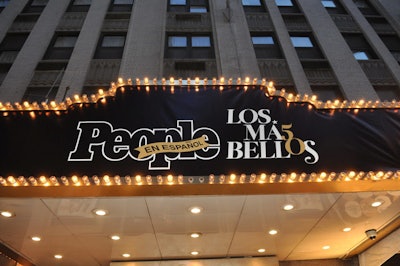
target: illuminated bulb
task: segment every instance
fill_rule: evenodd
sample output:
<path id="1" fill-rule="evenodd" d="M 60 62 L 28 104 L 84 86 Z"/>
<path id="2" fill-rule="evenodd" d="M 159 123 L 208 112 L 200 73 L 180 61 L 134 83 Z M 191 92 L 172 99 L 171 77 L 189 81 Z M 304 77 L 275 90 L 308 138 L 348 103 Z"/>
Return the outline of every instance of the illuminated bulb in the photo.
<path id="1" fill-rule="evenodd" d="M 116 235 L 114 235 L 110 236 L 111 239 L 116 241 L 119 240 L 120 240 L 120 236 Z"/>
<path id="2" fill-rule="evenodd" d="M 124 82 L 123 78 L 121 77 L 119 77 L 118 80 L 119 85 L 122 85 Z"/>
<path id="3" fill-rule="evenodd" d="M 263 173 L 263 174 L 260 175 L 260 178 L 259 183 L 265 183 L 267 176 L 267 175 Z"/>
<path id="4" fill-rule="evenodd" d="M 327 245 L 322 247 L 323 250 L 327 250 L 330 249 L 330 246 Z"/>
<path id="5" fill-rule="evenodd" d="M 169 81 L 170 81 L 170 85 L 174 85 L 175 83 L 175 81 L 173 77 L 171 77 Z"/>
<path id="6" fill-rule="evenodd" d="M 212 174 L 210 175 L 209 176 L 209 184 L 213 184 L 215 180 L 215 176 Z"/>
<path id="7" fill-rule="evenodd" d="M 229 179 L 229 183 L 231 183 L 231 184 L 236 182 L 236 175 L 235 174 L 231 174 Z"/>
<path id="8" fill-rule="evenodd" d="M 194 256 L 199 255 L 199 252 L 197 251 L 192 251 L 190 254 Z"/>
<path id="9" fill-rule="evenodd" d="M 200 233 L 193 233 L 189 236 L 192 238 L 197 238 L 201 237 L 202 234 Z"/>
<path id="10" fill-rule="evenodd" d="M 245 183 L 246 181 L 246 175 L 244 174 L 243 173 L 240 177 L 240 183 Z"/>
<path id="11" fill-rule="evenodd" d="M 107 186 L 111 185 L 111 181 L 109 176 L 108 175 L 104 175 L 106 176 L 103 176 L 103 180 L 104 182 Z"/>
<path id="12" fill-rule="evenodd" d="M 136 183 L 139 185 L 143 184 L 142 183 L 142 177 L 140 175 L 136 175 L 135 178 Z"/>
<path id="13" fill-rule="evenodd" d="M 95 185 L 100 185 L 101 183 L 99 177 L 95 175 L 95 176 L 92 177 L 92 179 Z"/>
<path id="14" fill-rule="evenodd" d="M 146 181 L 148 185 L 152 185 L 152 181 L 153 183 L 152 178 L 150 175 L 149 175 L 146 176 Z"/>
<path id="15" fill-rule="evenodd" d="M 115 184 L 120 185 L 121 185 L 121 179 L 119 175 L 115 175 L 117 176 L 114 176 L 114 180 Z"/>
<path id="16" fill-rule="evenodd" d="M 84 185 L 89 186 L 90 184 L 90 182 L 89 177 L 85 175 L 85 176 L 82 177 L 82 182 L 83 180 Z"/>
<path id="17" fill-rule="evenodd" d="M 9 211 L 2 211 L 1 210 L 0 215 L 6 218 L 10 218 L 14 216 L 15 216 L 15 214 Z"/>
<path id="18" fill-rule="evenodd" d="M 163 182 L 163 179 L 161 175 L 158 175 L 157 177 L 157 181 L 160 186 Z"/>
<path id="19" fill-rule="evenodd" d="M 284 205 L 283 208 L 284 210 L 288 211 L 293 209 L 295 207 L 291 204 L 286 204 L 288 205 Z"/>
<path id="20" fill-rule="evenodd" d="M 188 210 L 193 214 L 197 214 L 201 213 L 203 209 L 200 207 L 194 206 L 196 207 L 192 207 Z"/>
<path id="21" fill-rule="evenodd" d="M 131 255 L 127 253 L 125 253 L 121 255 L 125 258 L 129 258 Z"/>
<path id="22" fill-rule="evenodd" d="M 350 232 L 351 230 L 351 228 L 349 227 L 347 227 L 343 229 L 343 232 Z"/>
<path id="23" fill-rule="evenodd" d="M 93 213 L 99 216 L 106 216 L 108 213 L 108 211 L 104 209 L 97 209 L 93 210 Z"/>
<path id="24" fill-rule="evenodd" d="M 145 85 L 149 85 L 149 80 L 146 76 L 144 79 L 144 83 Z"/>
<path id="25" fill-rule="evenodd" d="M 225 83 L 225 78 L 223 77 L 221 77 L 219 83 L 222 85 L 226 84 Z"/>
<path id="26" fill-rule="evenodd" d="M 200 80 L 199 77 L 196 77 L 195 80 L 195 84 L 198 85 L 200 84 Z"/>
<path id="27" fill-rule="evenodd" d="M 183 175 L 178 175 L 178 182 L 179 184 L 183 184 L 184 182 L 184 180 Z"/>
<path id="28" fill-rule="evenodd" d="M 7 179 L 9 183 L 15 186 L 17 182 L 13 176 L 9 176 Z"/>
<path id="29" fill-rule="evenodd" d="M 250 78 L 249 77 L 245 77 L 245 82 L 244 80 L 245 84 L 249 84 L 250 82 Z"/>
<path id="30" fill-rule="evenodd" d="M 125 176 L 125 182 L 127 185 L 131 185 L 132 181 L 130 176 Z"/>
<path id="31" fill-rule="evenodd" d="M 279 232 L 277 230 L 273 229 L 269 231 L 269 234 L 271 235 L 275 235 Z"/>
<path id="32" fill-rule="evenodd" d="M 167 179 L 168 184 L 172 184 L 174 181 L 173 175 L 169 175 L 168 174 Z"/>
<path id="33" fill-rule="evenodd" d="M 378 201 L 376 201 L 372 203 L 371 206 L 374 207 L 378 207 L 382 205 L 382 202 Z"/>
<path id="34" fill-rule="evenodd" d="M 261 248 L 257 250 L 257 252 L 262 253 L 266 252 L 266 249 L 262 248 Z"/>
<path id="35" fill-rule="evenodd" d="M 74 176 L 71 177 L 71 180 L 73 184 L 78 186 L 79 184 L 80 186 L 79 178 L 78 177 L 74 175 Z"/>
<path id="36" fill-rule="evenodd" d="M 41 237 L 37 236 L 32 236 L 31 239 L 32 240 L 36 242 L 37 242 L 41 241 Z"/>
<path id="37" fill-rule="evenodd" d="M 61 259 L 64 257 L 62 255 L 58 254 L 54 255 L 54 258 L 57 259 Z"/>

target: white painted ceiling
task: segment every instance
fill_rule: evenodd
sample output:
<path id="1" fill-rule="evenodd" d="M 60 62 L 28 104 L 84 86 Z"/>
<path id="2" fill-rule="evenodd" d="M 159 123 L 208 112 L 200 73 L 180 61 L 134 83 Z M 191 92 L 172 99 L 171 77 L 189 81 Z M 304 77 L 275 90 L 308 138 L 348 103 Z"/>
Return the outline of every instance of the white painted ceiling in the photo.
<path id="1" fill-rule="evenodd" d="M 0 198 L 0 209 L 14 212 L 15 216 L 11 218 L 0 217 L 0 241 L 32 262 L 39 266 L 68 265 L 80 266 L 101 265 L 109 265 L 113 261 L 209 258 L 276 255 L 281 260 L 302 260 L 309 259 L 342 258 L 366 239 L 365 230 L 373 228 L 378 230 L 400 216 L 400 190 L 391 192 L 377 192 L 309 194 L 218 196 L 175 196 L 75 198 Z M 100 217 L 93 214 L 92 209 L 103 208 L 109 211 L 108 215 Z M 187 210 L 192 206 L 199 206 L 204 210 L 199 214 L 193 215 Z M 191 232 L 200 232 L 202 236 L 196 239 L 189 238 Z M 295 207 L 292 211 L 286 211 L 281 208 L 289 203 Z M 117 241 L 108 238 L 115 233 L 122 238 Z M 36 242 L 32 241 L 31 236 L 39 235 L 42 241 Z M 373 201 L 379 201 L 383 204 L 378 207 L 370 206 Z M 58 261 L 54 258 L 54 254 L 62 254 L 63 258 Z M 279 231 L 275 236 L 267 233 L 272 229 Z M 351 227 L 351 232 L 343 232 L 344 227 Z M 189 255 L 193 251 L 199 251 L 199 256 Z M 130 258 L 121 257 L 123 253 L 131 254 Z M 264 253 L 257 252 L 261 248 L 266 249 Z M 325 251 L 322 246 L 331 246 Z"/>

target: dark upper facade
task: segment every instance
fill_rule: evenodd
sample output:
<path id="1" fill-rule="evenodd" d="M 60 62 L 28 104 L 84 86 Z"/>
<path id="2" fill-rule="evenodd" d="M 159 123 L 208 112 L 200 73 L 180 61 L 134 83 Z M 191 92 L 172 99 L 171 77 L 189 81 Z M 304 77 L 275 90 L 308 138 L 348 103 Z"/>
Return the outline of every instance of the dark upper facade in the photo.
<path id="1" fill-rule="evenodd" d="M 119 77 L 160 79 L 164 77 L 187 78 L 240 77 L 263 78 L 273 81 L 278 89 L 283 88 L 290 92 L 304 94 L 315 94 L 322 100 L 353 100 L 357 99 L 382 100 L 400 99 L 400 34 L 399 9 L 394 1 L 364 0 L 347 1 L 343 0 L 242 0 L 218 1 L 196 0 L 166 0 L 162 1 L 106 0 L 93 1 L 87 0 L 28 0 L 12 1 L 2 0 L 0 6 L 0 101 L 7 102 L 62 100 L 73 94 L 91 94 L 101 88 L 106 88 Z"/>

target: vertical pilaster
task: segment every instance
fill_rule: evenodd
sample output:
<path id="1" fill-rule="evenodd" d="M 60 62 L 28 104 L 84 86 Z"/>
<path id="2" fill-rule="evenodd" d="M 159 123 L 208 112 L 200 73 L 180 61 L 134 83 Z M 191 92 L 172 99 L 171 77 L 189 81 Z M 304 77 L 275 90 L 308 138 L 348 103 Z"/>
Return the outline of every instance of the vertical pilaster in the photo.
<path id="1" fill-rule="evenodd" d="M 165 28 L 167 8 L 167 0 L 135 0 L 129 26 L 122 60 L 120 70 L 120 76 L 124 78 L 140 78 L 147 77 L 151 78 L 160 77 L 162 70 L 165 33 Z"/>
<path id="2" fill-rule="evenodd" d="M 4 38 L 8 30 L 11 26 L 15 19 L 22 11 L 25 6 L 28 2 L 30 0 L 20 0 L 18 1 L 10 1 L 8 4 L 0 14 L 0 43 Z"/>
<path id="3" fill-rule="evenodd" d="M 0 88 L 0 97 L 2 101 L 17 102 L 21 101 L 26 89 L 28 86 L 38 63 L 43 57 L 53 36 L 57 26 L 70 1 L 50 0 L 49 1 L 35 25 L 22 48 L 11 67 Z M 15 3 L 19 1 L 11 1 Z"/>
<path id="4" fill-rule="evenodd" d="M 383 61 L 395 80 L 400 88 L 400 66 L 397 61 L 393 56 L 386 46 L 382 41 L 373 28 L 361 12 L 357 7 L 352 1 L 343 1 L 343 4 L 347 10 L 352 16 L 361 29 L 365 38 L 369 41 L 369 43 L 379 58 Z"/>
<path id="5" fill-rule="evenodd" d="M 319 44 L 322 51 L 329 62 L 341 87 L 343 95 L 349 100 L 354 100 L 364 98 L 371 100 L 378 100 L 379 98 L 366 75 L 360 65 L 354 57 L 352 52 L 343 37 L 326 10 L 322 5 L 320 0 L 308 0 L 306 1 L 300 1 L 299 4 L 304 13 L 307 18 L 316 39 Z M 353 1 L 345 1 L 349 3 Z"/>
<path id="6" fill-rule="evenodd" d="M 216 52 L 217 63 L 219 70 L 219 75 L 226 77 L 248 77 L 259 78 L 260 76 L 260 72 L 251 39 L 244 11 L 240 0 L 228 0 L 226 1 L 210 1 L 210 9 L 214 33 L 214 41 Z"/>
<path id="7" fill-rule="evenodd" d="M 275 3 L 275 0 L 265 0 L 270 16 L 276 32 L 275 32 L 278 39 L 284 55 L 286 59 L 293 81 L 298 93 L 303 94 L 307 94 L 311 95 L 312 91 L 306 75 L 299 59 L 296 51 L 291 42 L 290 36 L 288 32 L 287 28 L 278 8 Z"/>
<path id="8" fill-rule="evenodd" d="M 64 95 L 69 96 L 76 94 L 81 94 L 82 89 L 85 81 L 86 75 L 90 67 L 90 64 L 96 49 L 104 19 L 106 15 L 111 0 L 97 0 L 92 2 L 84 23 L 76 43 L 72 54 L 59 87 L 56 97 L 56 101 L 63 101 Z M 67 87 L 70 88 L 65 95 Z"/>

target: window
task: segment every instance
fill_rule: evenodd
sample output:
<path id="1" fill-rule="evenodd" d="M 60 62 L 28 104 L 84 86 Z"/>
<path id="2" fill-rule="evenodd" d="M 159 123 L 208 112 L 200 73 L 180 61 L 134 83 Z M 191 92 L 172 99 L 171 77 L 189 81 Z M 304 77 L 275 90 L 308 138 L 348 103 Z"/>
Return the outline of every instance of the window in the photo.
<path id="1" fill-rule="evenodd" d="M 377 57 L 376 55 L 367 41 L 362 35 L 363 34 L 343 34 L 343 36 L 352 52 L 356 60 L 365 60 L 376 59 Z"/>
<path id="2" fill-rule="evenodd" d="M 319 48 L 315 45 L 315 41 L 313 40 L 311 36 L 305 35 L 302 35 L 298 36 L 290 36 L 292 44 L 295 48 L 298 55 L 300 59 L 322 59 L 324 58 Z"/>
<path id="3" fill-rule="evenodd" d="M 245 6 L 261 6 L 261 4 L 260 0 L 242 0 L 242 5 Z"/>
<path id="4" fill-rule="evenodd" d="M 9 1 L 10 0 L 0 0 L 0 12 L 8 5 Z"/>
<path id="5" fill-rule="evenodd" d="M 54 39 L 48 49 L 44 57 L 45 60 L 54 59 L 69 59 L 72 53 L 77 39 L 77 35 L 56 35 Z"/>
<path id="6" fill-rule="evenodd" d="M 335 1 L 321 1 L 322 5 L 326 8 L 336 8 L 336 6 L 334 2 Z"/>
<path id="7" fill-rule="evenodd" d="M 353 54 L 356 60 L 369 60 L 369 57 L 366 52 L 362 51 L 357 51 L 359 52 L 353 52 Z"/>
<path id="8" fill-rule="evenodd" d="M 252 39 L 253 46 L 256 54 L 256 57 L 259 58 L 278 59 L 283 57 L 282 56 L 279 46 L 275 43 L 274 37 L 270 34 L 266 35 L 259 35 L 259 33 L 258 32 L 256 36 L 252 34 L 251 40 Z"/>
<path id="9" fill-rule="evenodd" d="M 31 0 L 27 5 L 25 8 L 23 12 L 28 13 L 40 13 L 44 9 L 48 2 L 48 0 Z"/>
<path id="10" fill-rule="evenodd" d="M 371 6 L 367 0 L 353 0 L 353 1 L 355 4 L 364 15 L 379 15 L 377 11 Z"/>
<path id="11" fill-rule="evenodd" d="M 123 47 L 125 43 L 125 36 L 104 36 L 102 40 L 102 42 L 101 46 L 104 47 Z"/>
<path id="12" fill-rule="evenodd" d="M 98 46 L 96 50 L 94 58 L 97 59 L 117 59 L 122 58 L 125 42 L 125 34 L 103 34 L 100 39 Z"/>
<path id="13" fill-rule="evenodd" d="M 306 48 L 307 47 L 313 47 L 313 45 L 310 38 L 308 37 L 291 37 L 291 39 L 293 46 L 297 48 L 297 47 L 301 48 L 300 47 Z"/>
<path id="14" fill-rule="evenodd" d="M 254 36 L 256 37 L 252 37 L 252 41 L 253 45 L 272 45 L 274 44 L 274 40 L 273 40 L 272 36 Z"/>
<path id="15" fill-rule="evenodd" d="M 74 0 L 73 3 L 73 5 L 79 6 L 80 4 L 80 6 L 85 5 L 91 5 L 91 0 Z"/>
<path id="16" fill-rule="evenodd" d="M 291 0 L 275 0 L 276 5 L 282 7 L 290 7 L 294 6 Z"/>
<path id="17" fill-rule="evenodd" d="M 87 12 L 89 9 L 91 4 L 91 0 L 74 0 L 70 5 L 68 9 L 68 12 Z"/>
<path id="18" fill-rule="evenodd" d="M 10 64 L 13 63 L 19 52 L 22 48 L 28 36 L 28 34 L 22 34 L 8 33 L 0 44 L 0 60 L 2 63 L 6 63 Z"/>
<path id="19" fill-rule="evenodd" d="M 169 0 L 168 11 L 173 12 L 181 12 L 200 13 L 204 13 L 208 12 L 208 4 L 207 0 Z"/>
<path id="20" fill-rule="evenodd" d="M 165 56 L 167 58 L 214 58 L 214 53 L 210 36 L 206 35 L 194 35 L 188 34 L 186 35 L 169 35 L 167 38 L 167 44 Z"/>
<path id="21" fill-rule="evenodd" d="M 242 0 L 242 4 L 245 12 L 266 12 L 266 10 L 261 1 L 259 0 Z"/>
<path id="22" fill-rule="evenodd" d="M 130 12 L 132 8 L 133 4 L 133 0 L 113 0 L 111 4 L 109 10 L 109 11 L 114 12 Z"/>

